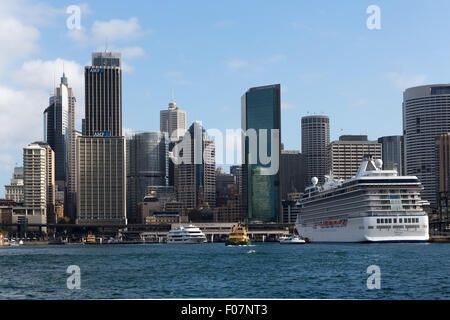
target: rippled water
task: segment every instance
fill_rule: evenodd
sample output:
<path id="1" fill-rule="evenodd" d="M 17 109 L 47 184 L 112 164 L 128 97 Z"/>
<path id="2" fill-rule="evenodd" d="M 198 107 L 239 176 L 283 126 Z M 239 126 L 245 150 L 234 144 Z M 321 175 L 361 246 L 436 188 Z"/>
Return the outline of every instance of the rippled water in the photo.
<path id="1" fill-rule="evenodd" d="M 42 299 L 165 298 L 308 298 L 355 299 L 450 299 L 450 244 L 329 244 L 283 245 L 276 243 L 263 243 L 248 247 L 227 247 L 222 243 L 198 245 L 131 245 L 4 247 L 0 249 L 0 299 Z M 69 265 L 79 265 L 81 272 L 81 290 L 68 290 L 66 283 L 68 276 L 66 270 Z M 381 270 L 381 290 L 368 290 L 366 284 L 369 275 L 366 271 L 369 265 L 378 265 Z"/>

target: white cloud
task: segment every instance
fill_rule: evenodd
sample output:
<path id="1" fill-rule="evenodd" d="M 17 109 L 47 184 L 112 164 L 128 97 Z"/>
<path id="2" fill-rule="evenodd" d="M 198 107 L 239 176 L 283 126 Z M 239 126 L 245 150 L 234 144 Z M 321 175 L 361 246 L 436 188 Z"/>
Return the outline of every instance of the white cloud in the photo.
<path id="1" fill-rule="evenodd" d="M 42 114 L 46 106 L 46 101 L 48 101 L 48 96 L 45 91 L 35 90 L 18 90 L 0 85 L 0 115 L 0 134 L 2 137 L 2 153 L 6 154 L 20 150 L 31 142 L 38 140 L 42 140 L 43 136 L 42 118 Z"/>
<path id="2" fill-rule="evenodd" d="M 0 52 L 0 67 L 1 69 L 5 68 L 7 63 L 10 64 L 14 61 L 26 57 L 38 50 L 38 42 L 40 35 L 40 33 L 38 29 L 32 26 L 27 26 L 17 19 L 13 17 L 7 17 L 9 18 L 0 19 L 0 42 L 2 45 Z"/>
<path id="3" fill-rule="evenodd" d="M 420 74 L 412 75 L 403 74 L 395 72 L 388 72 L 387 74 L 387 78 L 396 89 L 404 90 L 410 87 L 419 86 L 425 84 L 426 81 L 428 76 Z"/>
<path id="4" fill-rule="evenodd" d="M 12 73 L 12 79 L 15 84 L 21 87 L 33 96 L 38 95 L 33 98 L 34 103 L 39 103 L 42 113 L 48 103 L 48 98 L 54 91 L 54 84 L 58 87 L 63 71 L 64 66 L 64 72 L 68 80 L 69 87 L 71 87 L 77 100 L 76 107 L 76 118 L 78 128 L 84 113 L 84 67 L 74 61 L 70 61 L 57 58 L 58 59 L 45 61 L 41 60 L 32 60 L 24 62 L 20 69 Z M 44 99 L 40 98 L 45 95 Z M 43 121 L 35 120 L 40 122 Z"/>
<path id="5" fill-rule="evenodd" d="M 137 18 L 133 17 L 128 20 L 114 19 L 107 21 L 95 21 L 91 29 L 92 35 L 96 41 L 108 41 L 129 40 L 141 36 L 143 32 L 140 26 Z"/>

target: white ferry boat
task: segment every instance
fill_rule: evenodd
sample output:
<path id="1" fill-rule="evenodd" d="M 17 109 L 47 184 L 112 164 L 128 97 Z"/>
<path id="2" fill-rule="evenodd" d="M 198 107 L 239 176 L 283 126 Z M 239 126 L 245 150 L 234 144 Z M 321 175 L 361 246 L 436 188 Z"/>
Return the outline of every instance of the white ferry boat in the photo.
<path id="1" fill-rule="evenodd" d="M 418 178 L 414 176 L 398 176 L 397 170 L 382 170 L 382 163 L 380 159 L 374 160 L 369 155 L 362 162 L 355 177 L 345 181 L 336 179 L 332 175 L 326 176 L 326 181 L 323 186 L 318 186 L 316 177 L 312 178 L 313 185 L 307 188 L 300 202 L 300 212 L 297 217 L 296 226 L 298 233 L 312 242 L 423 242 L 429 240 L 428 215 L 423 211 L 422 206 L 423 202 L 420 197 L 420 192 L 423 188 Z"/>
<path id="2" fill-rule="evenodd" d="M 282 244 L 306 244 L 306 241 L 299 236 L 297 235 L 291 235 L 289 236 L 281 236 L 279 239 L 279 243 Z"/>
<path id="3" fill-rule="evenodd" d="M 185 227 L 181 226 L 175 229 L 169 231 L 168 244 L 198 244 L 207 242 L 206 236 L 203 233 L 199 228 L 192 225 Z"/>

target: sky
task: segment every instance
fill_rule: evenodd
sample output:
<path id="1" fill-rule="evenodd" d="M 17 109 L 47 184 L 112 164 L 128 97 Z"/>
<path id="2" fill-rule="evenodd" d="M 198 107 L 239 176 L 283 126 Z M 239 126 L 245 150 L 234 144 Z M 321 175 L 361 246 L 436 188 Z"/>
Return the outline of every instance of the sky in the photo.
<path id="1" fill-rule="evenodd" d="M 43 139 L 43 111 L 48 105 L 48 99 L 64 70 L 77 99 L 77 128 L 81 127 L 84 110 L 83 67 L 90 64 L 92 51 L 121 51 L 123 59 L 123 126 L 125 131 L 159 131 L 159 111 L 168 107 L 173 91 L 176 104 L 187 112 L 188 124 L 200 119 L 206 129 L 240 129 L 240 98 L 250 87 L 281 83 L 281 138 L 286 150 L 301 150 L 301 116 L 323 114 L 330 116 L 331 141 L 343 134 L 366 134 L 373 140 L 386 135 L 402 134 L 402 94 L 405 89 L 412 86 L 435 83 L 448 83 L 450 79 L 450 45 L 446 32 L 450 27 L 450 1 L 440 0 L 428 1 L 298 1 L 233 0 L 173 1 L 113 1 L 99 0 L 86 2 L 60 1 L 0 0 L 0 135 L 1 139 L 0 166 L 0 185 L 8 184 L 15 165 L 22 166 L 22 148 L 32 142 Z M 380 29 L 369 29 L 366 22 L 371 15 L 365 11 L 371 4 L 380 7 Z M 73 5 L 80 7 L 80 29 L 69 29 L 67 8 Z M 4 196 L 4 189 L 0 187 L 0 198 Z"/>

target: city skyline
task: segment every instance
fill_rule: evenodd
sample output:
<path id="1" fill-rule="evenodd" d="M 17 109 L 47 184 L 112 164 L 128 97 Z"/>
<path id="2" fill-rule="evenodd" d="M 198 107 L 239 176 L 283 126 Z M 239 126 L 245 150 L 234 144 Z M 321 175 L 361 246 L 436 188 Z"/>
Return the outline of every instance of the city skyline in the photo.
<path id="1" fill-rule="evenodd" d="M 0 181 L 4 186 L 8 183 L 15 164 L 20 165 L 22 148 L 32 141 L 42 140 L 42 122 L 40 117 L 54 86 L 53 79 L 61 76 L 64 70 L 77 98 L 77 130 L 81 129 L 84 106 L 83 68 L 91 52 L 105 49 L 105 40 L 109 51 L 121 51 L 124 57 L 123 120 L 124 131 L 131 130 L 146 132 L 158 131 L 159 123 L 158 112 L 168 106 L 173 88 L 176 101 L 187 111 L 187 123 L 201 119 L 207 128 L 239 128 L 240 95 L 248 88 L 269 83 L 281 83 L 282 124 L 281 138 L 286 150 L 301 150 L 300 117 L 315 114 L 324 114 L 330 117 L 330 137 L 332 142 L 342 134 L 367 134 L 371 141 L 383 136 L 402 134 L 401 106 L 403 90 L 414 85 L 448 82 L 445 73 L 447 44 L 440 44 L 441 48 L 426 54 L 439 64 L 423 63 L 424 50 L 411 54 L 404 60 L 399 46 L 406 46 L 418 39 L 431 43 L 437 38 L 428 35 L 438 22 L 431 20 L 410 25 L 410 19 L 401 19 L 417 11 L 418 3 L 402 2 L 396 4 L 381 2 L 382 22 L 381 30 L 368 30 L 366 26 L 367 15 L 365 10 L 370 3 L 324 4 L 320 7 L 309 4 L 284 3 L 277 7 L 253 8 L 252 3 L 240 4 L 242 12 L 236 12 L 230 4 L 212 4 L 197 12 L 180 2 L 168 4 L 149 4 L 142 2 L 140 11 L 117 4 L 109 4 L 107 11 L 101 11 L 102 3 L 81 4 L 81 30 L 69 30 L 65 24 L 69 16 L 65 11 L 71 2 L 41 2 L 40 7 L 24 0 L 17 3 L 1 4 L 3 23 L 14 27 L 12 34 L 20 41 L 21 55 L 7 47 L 2 54 L 0 85 L 1 94 L 0 109 L 16 118 L 9 122 L 2 119 L 2 132 L 7 141 L 0 162 Z M 257 28 L 268 30 L 263 21 L 272 11 L 274 16 L 273 31 L 264 33 L 266 38 L 255 36 L 249 41 L 245 36 Z M 441 1 L 440 10 L 424 7 L 420 11 L 440 16 L 449 4 Z M 394 40 L 407 31 L 416 34 L 416 38 L 398 44 Z M 375 110 L 371 123 L 364 122 L 367 108 Z M 173 19 L 168 24 L 165 14 L 170 12 Z M 28 7 L 27 12 L 19 12 L 20 5 Z M 378 121 L 383 121 L 384 126 L 373 125 Z M 249 18 L 250 9 L 256 11 Z M 436 19 L 442 25 L 446 20 Z"/>

